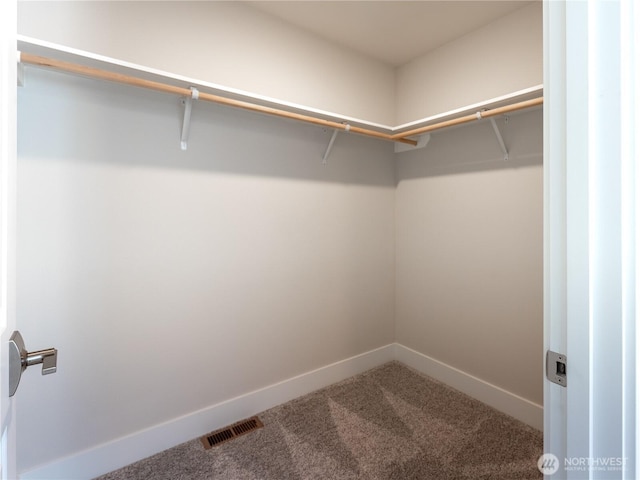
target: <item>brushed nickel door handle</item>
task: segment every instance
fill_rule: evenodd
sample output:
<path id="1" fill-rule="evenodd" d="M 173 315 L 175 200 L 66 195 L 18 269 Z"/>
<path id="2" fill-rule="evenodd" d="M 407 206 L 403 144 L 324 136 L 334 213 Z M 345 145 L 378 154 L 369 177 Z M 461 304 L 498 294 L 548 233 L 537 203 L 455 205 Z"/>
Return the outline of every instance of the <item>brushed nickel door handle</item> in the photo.
<path id="1" fill-rule="evenodd" d="M 57 349 L 52 348 L 31 352 L 27 351 L 22 337 L 19 331 L 14 331 L 9 341 L 9 397 L 13 396 L 17 390 L 20 380 L 22 374 L 27 367 L 35 365 L 42 364 L 42 374 L 45 375 L 55 373 L 57 369 Z"/>

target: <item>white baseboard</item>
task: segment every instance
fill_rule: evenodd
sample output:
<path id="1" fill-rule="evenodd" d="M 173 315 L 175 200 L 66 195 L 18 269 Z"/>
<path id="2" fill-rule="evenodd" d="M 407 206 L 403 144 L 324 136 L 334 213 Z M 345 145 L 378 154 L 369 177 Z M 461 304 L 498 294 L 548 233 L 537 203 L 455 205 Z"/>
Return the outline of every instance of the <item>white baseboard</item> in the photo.
<path id="1" fill-rule="evenodd" d="M 20 474 L 20 480 L 87 480 L 122 467 L 241 419 L 251 416 L 288 401 L 388 362 L 396 360 L 479 400 L 539 430 L 543 429 L 543 407 L 402 345 L 394 343 L 329 365 L 211 406 L 206 408 L 78 453 Z"/>
<path id="2" fill-rule="evenodd" d="M 390 344 L 300 375 L 240 396 L 118 439 L 20 474 L 20 480 L 86 480 L 109 472 L 154 454 L 270 408 L 388 362 L 394 360 L 395 344 Z"/>
<path id="3" fill-rule="evenodd" d="M 543 430 L 543 407 L 528 400 L 478 378 L 400 344 L 396 343 L 395 359 L 400 362 L 448 385 L 476 399 L 541 431 Z"/>

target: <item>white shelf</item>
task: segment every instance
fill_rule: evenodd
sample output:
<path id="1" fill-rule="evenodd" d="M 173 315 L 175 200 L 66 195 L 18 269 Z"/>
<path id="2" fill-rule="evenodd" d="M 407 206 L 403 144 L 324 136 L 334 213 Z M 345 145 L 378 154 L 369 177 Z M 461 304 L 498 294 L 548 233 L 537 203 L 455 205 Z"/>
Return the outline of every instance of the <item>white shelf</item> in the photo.
<path id="1" fill-rule="evenodd" d="M 149 80 L 167 83 L 186 88 L 195 87 L 199 90 L 233 99 L 276 108 L 295 113 L 303 114 L 391 134 L 404 130 L 412 129 L 444 121 L 486 109 L 491 109 L 542 96 L 543 86 L 539 85 L 487 100 L 396 126 L 385 125 L 336 113 L 310 107 L 245 91 L 136 64 L 53 43 L 21 35 L 18 35 L 18 50 L 55 59 Z"/>
<path id="2" fill-rule="evenodd" d="M 388 133 L 392 131 L 393 127 L 340 114 L 277 99 L 218 84 L 128 62 L 113 58 L 21 35 L 18 35 L 18 47 L 19 51 L 116 73 L 133 76 L 147 80 L 167 83 L 186 88 L 193 86 L 201 91 L 233 99 L 276 108 L 291 112 L 304 114 L 361 127 Z"/>

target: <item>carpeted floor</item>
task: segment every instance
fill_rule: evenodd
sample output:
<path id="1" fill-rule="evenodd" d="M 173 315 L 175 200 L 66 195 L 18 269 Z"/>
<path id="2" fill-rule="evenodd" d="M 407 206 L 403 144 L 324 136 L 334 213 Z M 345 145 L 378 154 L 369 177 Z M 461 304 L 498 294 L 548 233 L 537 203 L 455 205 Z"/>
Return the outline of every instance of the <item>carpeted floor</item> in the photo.
<path id="1" fill-rule="evenodd" d="M 542 479 L 536 463 L 542 452 L 542 433 L 411 369 L 397 362 L 392 362 L 259 414 L 265 427 L 208 450 L 196 439 L 101 477 L 98 480 L 203 480 L 208 479 L 243 480 L 330 480 L 334 479 L 399 480 L 433 479 L 438 480 L 486 479 L 507 480 Z"/>

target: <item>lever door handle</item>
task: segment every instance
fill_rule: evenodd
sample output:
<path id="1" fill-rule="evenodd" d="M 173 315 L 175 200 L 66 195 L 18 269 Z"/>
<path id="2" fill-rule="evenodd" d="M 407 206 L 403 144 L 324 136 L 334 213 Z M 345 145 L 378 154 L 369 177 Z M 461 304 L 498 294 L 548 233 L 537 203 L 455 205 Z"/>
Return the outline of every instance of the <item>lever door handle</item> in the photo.
<path id="1" fill-rule="evenodd" d="M 57 349 L 53 348 L 31 352 L 26 351 L 23 339 L 19 331 L 14 331 L 9 342 L 9 397 L 13 396 L 17 390 L 20 380 L 22 374 L 27 367 L 35 365 L 42 364 L 42 375 L 48 375 L 56 372 L 57 368 Z"/>
<path id="2" fill-rule="evenodd" d="M 55 373 L 57 369 L 57 349 L 53 348 L 27 353 L 26 358 L 23 359 L 23 363 L 28 367 L 33 365 L 42 364 L 42 374 L 45 375 Z"/>

